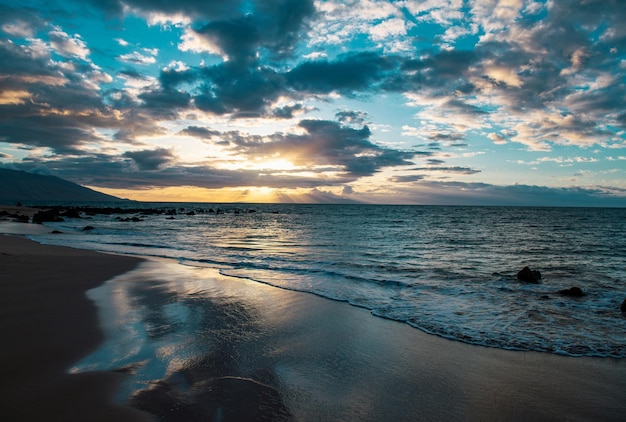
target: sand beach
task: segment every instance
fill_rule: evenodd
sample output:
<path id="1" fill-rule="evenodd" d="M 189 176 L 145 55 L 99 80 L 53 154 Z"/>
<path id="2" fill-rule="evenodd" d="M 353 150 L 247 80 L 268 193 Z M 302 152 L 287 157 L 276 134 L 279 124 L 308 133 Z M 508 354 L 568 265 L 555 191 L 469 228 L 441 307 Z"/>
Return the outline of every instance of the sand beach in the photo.
<path id="1" fill-rule="evenodd" d="M 400 420 L 623 420 L 626 413 L 626 362 L 622 359 L 565 357 L 546 353 L 510 351 L 465 344 L 429 335 L 402 323 L 376 317 L 366 310 L 316 296 L 223 276 L 213 268 L 188 267 L 167 259 L 141 259 L 42 245 L 20 237 L 1 235 L 0 240 L 1 295 L 0 322 L 3 335 L 0 416 L 4 420 L 149 420 L 152 414 L 156 420 L 350 420 L 369 421 Z M 133 352 L 115 356 L 124 345 L 106 349 L 130 317 L 135 332 L 132 338 Z M 100 371 L 70 371 L 79 361 L 89 356 L 107 356 Z M 125 403 L 113 398 L 130 385 L 141 385 Z M 98 286 L 97 293 L 90 301 L 84 292 Z"/>
<path id="2" fill-rule="evenodd" d="M 72 363 L 98 346 L 102 338 L 94 304 L 87 299 L 84 293 L 115 275 L 131 269 L 137 265 L 138 259 L 104 254 L 67 248 L 43 246 L 21 237 L 0 235 L 0 322 L 3 344 L 0 350 L 0 396 L 2 400 L 0 416 L 3 420 L 19 421 L 37 420 L 140 420 L 142 415 L 135 410 L 112 405 L 110 399 L 122 376 L 113 372 L 69 375 L 66 370 Z M 25 229 L 32 229 L 31 225 L 23 225 Z"/>

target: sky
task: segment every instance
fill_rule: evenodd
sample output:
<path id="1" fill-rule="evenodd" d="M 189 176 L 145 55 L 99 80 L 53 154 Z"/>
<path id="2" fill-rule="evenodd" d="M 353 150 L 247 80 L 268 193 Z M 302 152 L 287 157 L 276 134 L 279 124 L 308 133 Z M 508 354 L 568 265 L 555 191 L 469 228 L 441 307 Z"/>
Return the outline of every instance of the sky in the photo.
<path id="1" fill-rule="evenodd" d="M 0 1 L 0 167 L 54 175 L 112 195 L 143 201 L 283 202 L 502 205 L 626 206 L 626 24 L 626 7 L 622 0 L 563 0 L 541 1 L 503 0 L 346 1 L 282 0 L 112 0 Z"/>

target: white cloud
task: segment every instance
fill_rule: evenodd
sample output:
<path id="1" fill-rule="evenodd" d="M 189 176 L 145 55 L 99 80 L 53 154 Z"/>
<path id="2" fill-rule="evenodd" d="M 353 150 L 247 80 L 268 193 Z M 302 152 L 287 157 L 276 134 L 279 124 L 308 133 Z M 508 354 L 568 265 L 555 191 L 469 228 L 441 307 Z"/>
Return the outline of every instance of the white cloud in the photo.
<path id="1" fill-rule="evenodd" d="M 156 63 L 156 58 L 152 56 L 147 56 L 142 54 L 138 52 L 133 52 L 119 56 L 119 59 L 126 62 L 144 65 L 147 65 Z"/>
<path id="2" fill-rule="evenodd" d="M 499 134 L 495 133 L 490 133 L 486 136 L 490 139 L 496 144 L 500 145 L 505 144 L 508 142 L 506 138 L 503 136 Z"/>
<path id="3" fill-rule="evenodd" d="M 25 22 L 19 20 L 13 23 L 7 23 L 2 26 L 2 30 L 9 35 L 16 37 L 20 37 L 24 38 L 33 36 L 35 32 L 32 26 Z"/>
<path id="4" fill-rule="evenodd" d="M 370 27 L 369 32 L 371 38 L 375 41 L 380 41 L 388 39 L 388 38 L 406 35 L 407 29 L 404 19 L 392 18 Z"/>
<path id="5" fill-rule="evenodd" d="M 402 128 L 402 133 L 401 131 L 402 136 L 423 137 L 423 132 L 421 129 L 407 125 L 403 125 Z"/>
<path id="6" fill-rule="evenodd" d="M 142 51 L 147 54 L 154 56 L 157 56 L 159 52 L 159 49 L 157 48 L 142 48 Z"/>
<path id="7" fill-rule="evenodd" d="M 302 56 L 303 59 L 310 60 L 316 60 L 323 59 L 328 57 L 327 53 L 323 51 L 316 51 Z"/>
<path id="8" fill-rule="evenodd" d="M 202 53 L 205 52 L 223 57 L 223 59 L 227 61 L 227 57 L 220 47 L 209 39 L 198 34 L 192 28 L 186 27 L 181 37 L 181 41 L 178 46 L 179 50 L 186 52 Z"/>
<path id="9" fill-rule="evenodd" d="M 80 37 L 80 35 L 76 34 L 72 36 L 58 29 L 49 32 L 50 45 L 59 55 L 66 57 L 77 57 L 86 60 L 90 52 L 85 43 Z"/>
<path id="10" fill-rule="evenodd" d="M 441 25 L 450 25 L 452 22 L 463 18 L 463 14 L 461 10 L 463 6 L 463 0 L 410 0 L 402 2 L 402 5 L 412 14 L 422 21 L 437 23 Z"/>
<path id="11" fill-rule="evenodd" d="M 501 65 L 487 64 L 484 69 L 485 75 L 494 80 L 499 82 L 503 82 L 508 85 L 512 87 L 520 88 L 522 86 L 522 82 L 520 78 L 514 68 L 509 67 Z"/>
<path id="12" fill-rule="evenodd" d="M 488 34 L 502 30 L 514 24 L 515 20 L 519 15 L 524 4 L 523 0 L 471 0 L 471 12 L 477 24 Z"/>
<path id="13" fill-rule="evenodd" d="M 398 35 L 407 29 L 401 11 L 394 5 L 387 1 L 369 0 L 358 1 L 350 4 L 343 1 L 334 0 L 325 2 L 316 1 L 315 6 L 323 17 L 315 21 L 309 34 L 311 45 L 328 44 L 335 45 L 346 44 L 363 34 L 370 36 L 375 42 L 382 42 L 389 39 L 394 34 Z"/>

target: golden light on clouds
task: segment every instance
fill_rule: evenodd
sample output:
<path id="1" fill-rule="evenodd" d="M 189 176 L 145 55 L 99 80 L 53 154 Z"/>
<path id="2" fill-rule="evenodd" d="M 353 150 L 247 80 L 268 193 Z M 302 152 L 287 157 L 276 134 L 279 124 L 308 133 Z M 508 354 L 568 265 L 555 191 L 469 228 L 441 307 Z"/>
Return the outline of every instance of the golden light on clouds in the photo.
<path id="1" fill-rule="evenodd" d="M 118 197 L 131 200 L 151 202 L 222 202 L 271 203 L 280 202 L 293 196 L 295 198 L 304 193 L 294 189 L 290 189 L 280 190 L 269 187 L 248 187 L 209 189 L 191 186 L 183 186 L 179 187 L 174 187 L 154 188 L 138 190 L 126 189 L 114 189 L 90 187 L 104 193 Z"/>
<path id="2" fill-rule="evenodd" d="M 0 92 L 0 105 L 15 105 L 24 104 L 25 100 L 31 97 L 31 95 L 28 91 L 22 90 L 8 90 Z"/>

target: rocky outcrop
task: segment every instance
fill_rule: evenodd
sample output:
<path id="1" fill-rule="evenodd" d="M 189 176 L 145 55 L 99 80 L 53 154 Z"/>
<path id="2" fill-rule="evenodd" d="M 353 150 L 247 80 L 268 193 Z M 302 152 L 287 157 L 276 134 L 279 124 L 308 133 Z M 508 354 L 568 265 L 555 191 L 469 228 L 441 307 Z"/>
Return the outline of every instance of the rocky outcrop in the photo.
<path id="1" fill-rule="evenodd" d="M 44 210 L 40 211 L 33 215 L 32 222 L 38 224 L 46 222 L 61 222 L 65 220 L 59 215 L 58 210 L 54 209 L 49 210 Z"/>
<path id="2" fill-rule="evenodd" d="M 573 286 L 572 288 L 566 289 L 561 290 L 558 292 L 560 295 L 572 297 L 582 297 L 586 295 L 579 287 Z"/>
<path id="3" fill-rule="evenodd" d="M 536 270 L 531 270 L 527 265 L 517 273 L 518 280 L 530 283 L 536 284 L 540 283 L 542 277 L 540 272 Z"/>

